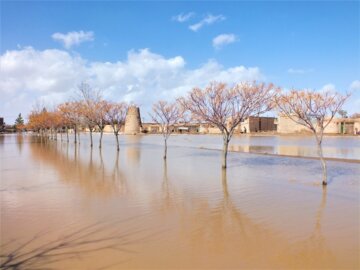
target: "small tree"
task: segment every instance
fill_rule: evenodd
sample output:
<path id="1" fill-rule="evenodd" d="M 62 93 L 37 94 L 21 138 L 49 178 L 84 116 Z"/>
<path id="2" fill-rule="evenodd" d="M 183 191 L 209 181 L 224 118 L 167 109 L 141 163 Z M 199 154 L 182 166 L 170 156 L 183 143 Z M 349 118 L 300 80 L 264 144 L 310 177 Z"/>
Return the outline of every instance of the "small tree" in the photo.
<path id="1" fill-rule="evenodd" d="M 24 129 L 25 128 L 24 121 L 23 117 L 22 116 L 20 112 L 19 114 L 15 121 L 15 127 L 17 131 L 20 131 Z"/>
<path id="2" fill-rule="evenodd" d="M 164 155 L 163 157 L 165 161 L 167 157 L 167 141 L 170 135 L 175 124 L 179 123 L 181 121 L 183 114 L 178 103 L 169 103 L 165 101 L 159 101 L 154 104 L 152 109 L 153 113 L 150 115 L 155 123 L 159 124 L 164 140 Z"/>
<path id="3" fill-rule="evenodd" d="M 82 117 L 82 121 L 89 130 L 90 138 L 90 147 L 93 147 L 93 140 L 92 133 L 97 124 L 96 123 L 96 109 L 97 105 L 102 99 L 101 91 L 96 91 L 90 87 L 89 83 L 83 82 L 78 86 L 78 90 L 80 97 L 81 101 L 79 105 L 80 113 Z"/>
<path id="4" fill-rule="evenodd" d="M 223 136 L 223 152 L 222 167 L 227 168 L 227 160 L 228 146 L 236 128 L 241 122 L 251 116 L 256 116 L 272 109 L 272 100 L 277 91 L 272 84 L 243 82 L 238 84 L 233 87 L 228 87 L 225 83 L 211 82 L 205 89 L 195 88 L 191 91 L 185 99 L 180 99 L 180 103 L 188 110 L 190 111 L 193 119 L 216 126 L 221 132 Z"/>
<path id="5" fill-rule="evenodd" d="M 348 116 L 347 115 L 347 111 L 341 109 L 341 110 L 338 111 L 338 114 L 343 118 L 347 118 Z"/>
<path id="6" fill-rule="evenodd" d="M 101 100 L 95 104 L 94 111 L 95 116 L 94 117 L 94 122 L 99 129 L 100 133 L 99 144 L 99 148 L 103 147 L 102 146 L 102 142 L 103 132 L 105 127 L 107 123 L 106 118 L 107 120 L 107 115 L 109 108 L 109 107 L 108 103 L 104 100 Z"/>
<path id="7" fill-rule="evenodd" d="M 327 186 L 327 167 L 323 156 L 322 145 L 323 137 L 325 128 L 330 124 L 335 115 L 339 111 L 346 100 L 349 96 L 348 94 L 344 96 L 338 93 L 324 92 L 317 92 L 309 90 L 293 90 L 287 93 L 284 93 L 276 97 L 276 103 L 280 113 L 284 115 L 296 123 L 306 127 L 312 131 L 316 139 L 318 151 L 322 166 L 323 172 L 322 184 Z"/>
<path id="8" fill-rule="evenodd" d="M 117 147 L 117 151 L 121 150 L 120 149 L 118 136 L 121 129 L 121 128 L 125 123 L 126 114 L 128 106 L 126 103 L 122 102 L 120 103 L 108 103 L 108 108 L 106 111 L 106 117 L 108 122 L 109 122 L 113 129 L 114 134 L 116 139 Z"/>

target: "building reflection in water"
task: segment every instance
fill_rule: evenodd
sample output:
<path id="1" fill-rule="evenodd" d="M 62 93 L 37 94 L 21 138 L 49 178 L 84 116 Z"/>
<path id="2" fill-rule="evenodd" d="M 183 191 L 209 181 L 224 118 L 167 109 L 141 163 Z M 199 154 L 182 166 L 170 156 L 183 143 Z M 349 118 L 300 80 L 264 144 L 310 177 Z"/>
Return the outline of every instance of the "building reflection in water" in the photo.
<path id="1" fill-rule="evenodd" d="M 126 153 L 127 159 L 129 162 L 129 164 L 136 165 L 138 165 L 141 157 L 140 144 L 142 137 L 141 135 L 127 135 L 126 138 Z"/>

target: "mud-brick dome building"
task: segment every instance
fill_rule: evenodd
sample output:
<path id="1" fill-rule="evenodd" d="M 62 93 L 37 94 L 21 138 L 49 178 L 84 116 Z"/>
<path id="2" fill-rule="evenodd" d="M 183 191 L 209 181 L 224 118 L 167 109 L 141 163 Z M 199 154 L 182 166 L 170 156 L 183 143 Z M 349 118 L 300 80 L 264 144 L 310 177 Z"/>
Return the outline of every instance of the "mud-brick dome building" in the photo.
<path id="1" fill-rule="evenodd" d="M 139 107 L 133 105 L 128 108 L 128 109 L 125 121 L 124 133 L 128 135 L 135 135 L 140 133 L 141 131 L 142 124 L 141 123 L 140 111 Z"/>

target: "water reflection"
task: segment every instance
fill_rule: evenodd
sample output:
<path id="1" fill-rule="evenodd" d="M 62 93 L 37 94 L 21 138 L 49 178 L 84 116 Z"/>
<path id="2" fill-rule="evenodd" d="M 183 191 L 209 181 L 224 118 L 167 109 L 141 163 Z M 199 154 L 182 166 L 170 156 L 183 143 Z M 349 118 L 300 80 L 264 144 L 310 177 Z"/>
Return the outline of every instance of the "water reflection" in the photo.
<path id="1" fill-rule="evenodd" d="M 16 143 L 18 148 L 19 154 L 21 154 L 24 142 L 24 135 L 22 133 L 18 133 L 16 137 Z"/>
<path id="2" fill-rule="evenodd" d="M 140 240 L 129 249 L 136 253 L 114 253 L 110 250 L 102 250 L 100 245 L 92 243 L 93 253 L 78 260 L 64 257 L 55 269 L 85 269 L 94 263 L 105 265 L 117 259 L 128 260 L 112 269 L 125 268 L 228 268 L 242 269 L 257 268 L 358 268 L 360 262 L 357 258 L 359 248 L 356 238 L 359 234 L 359 227 L 355 221 L 358 217 L 358 181 L 352 179 L 353 185 L 344 185 L 348 178 L 355 177 L 359 171 L 356 163 L 332 162 L 333 167 L 341 167 L 347 174 L 340 172 L 335 181 L 320 193 L 320 187 L 289 181 L 294 173 L 301 179 L 311 180 L 313 171 L 308 160 L 282 158 L 278 163 L 271 157 L 261 156 L 237 155 L 237 165 L 224 170 L 219 169 L 217 152 L 186 147 L 172 147 L 171 158 L 164 162 L 161 156 L 163 149 L 161 143 L 149 147 L 150 139 L 129 136 L 119 152 L 113 147 L 113 137 L 105 136 L 103 149 L 91 148 L 85 143 L 78 145 L 49 141 L 28 143 L 26 135 L 21 143 L 21 155 L 9 158 L 9 154 L 17 152 L 16 137 L 12 137 L 12 144 L 6 144 L 4 166 L 1 172 L 6 186 L 0 197 L 2 225 L 1 236 L 5 243 L 15 237 L 19 247 L 39 232 L 53 229 L 57 233 L 39 238 L 37 243 L 45 245 L 96 222 L 107 222 L 113 224 L 103 231 L 105 237 L 136 228 L 147 235 L 156 235 L 149 242 L 132 235 L 127 236 L 125 243 Z M 129 224 L 116 225 L 113 221 L 135 216 L 140 217 Z M 38 188 L 23 192 L 13 187 L 22 187 L 26 184 L 37 184 Z M 42 184 L 45 178 L 53 184 L 52 191 Z M 37 267 L 47 267 L 38 263 Z M 113 241 L 116 245 L 122 241 Z"/>
<path id="3" fill-rule="evenodd" d="M 128 135 L 127 137 L 126 135 L 127 148 L 126 146 L 127 159 L 131 165 L 138 165 L 140 160 L 140 146 L 139 144 L 141 140 L 141 136 L 139 135 Z"/>
<path id="4" fill-rule="evenodd" d="M 56 168 L 60 176 L 60 180 L 68 184 L 77 186 L 90 195 L 98 195 L 106 197 L 123 191 L 124 175 L 120 173 L 119 162 L 116 160 L 116 166 L 113 167 L 113 171 L 109 172 L 106 168 L 104 163 L 102 150 L 99 150 L 97 155 L 98 163 L 94 162 L 94 150 L 91 148 L 85 148 L 88 153 L 84 153 L 84 157 L 81 157 L 82 150 L 79 145 L 75 144 L 39 143 L 36 139 L 35 143 L 30 144 L 31 153 L 34 159 L 38 160 Z"/>
<path id="5" fill-rule="evenodd" d="M 229 146 L 229 151 L 250 153 L 265 154 L 301 157 L 317 157 L 317 152 L 316 148 L 312 147 L 303 146 L 279 145 L 274 146 L 264 145 L 239 145 L 235 144 Z M 324 152 L 326 153 L 326 157 L 331 158 L 350 158 L 348 159 L 356 158 L 356 149 L 341 148 L 335 147 L 325 147 Z"/>
<path id="6" fill-rule="evenodd" d="M 330 267 L 334 267 L 337 263 L 335 254 L 331 250 L 328 245 L 325 237 L 322 231 L 323 216 L 326 208 L 327 194 L 327 188 L 328 187 L 324 186 L 322 192 L 322 197 L 315 216 L 313 230 L 308 237 L 303 240 L 293 243 L 288 246 L 286 250 L 284 250 L 279 259 L 287 263 L 288 267 L 296 267 L 301 260 L 301 266 L 308 268 L 321 268 L 325 266 Z"/>
<path id="7" fill-rule="evenodd" d="M 53 269 L 67 261 L 72 261 L 71 265 L 86 255 L 96 252 L 102 252 L 113 253 L 114 258 L 118 260 L 112 260 L 111 267 L 117 267 L 125 261 L 126 254 L 135 252 L 129 248 L 132 244 L 140 242 L 149 237 L 144 235 L 140 230 L 134 228 L 130 229 L 123 229 L 124 223 L 128 223 L 128 219 L 114 222 L 99 222 L 79 228 L 72 229 L 72 232 L 66 232 L 60 236 L 55 237 L 51 231 L 43 231 L 38 233 L 25 242 L 18 239 L 14 239 L 1 245 L 1 252 L 0 269 Z M 104 266 L 100 269 L 106 269 L 110 265 Z"/>

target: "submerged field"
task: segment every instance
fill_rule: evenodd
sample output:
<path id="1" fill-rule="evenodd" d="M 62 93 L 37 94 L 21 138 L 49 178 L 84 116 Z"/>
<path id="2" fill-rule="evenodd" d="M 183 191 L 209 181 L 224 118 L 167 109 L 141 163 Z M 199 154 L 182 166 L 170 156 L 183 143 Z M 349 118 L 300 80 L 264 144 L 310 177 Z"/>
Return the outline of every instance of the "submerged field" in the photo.
<path id="1" fill-rule="evenodd" d="M 355 137 L 326 137 L 324 143 L 324 153 L 326 157 L 345 160 L 328 161 L 329 181 L 327 188 L 322 189 L 320 162 L 313 159 L 263 155 L 259 153 L 312 157 L 317 155 L 313 137 L 256 137 L 246 136 L 233 138 L 227 172 L 221 171 L 221 136 L 201 136 L 179 135 L 170 137 L 167 163 L 162 158 L 162 137 L 157 135 L 137 136 L 121 136 L 120 153 L 116 151 L 113 135 L 104 136 L 103 150 L 89 147 L 86 134 L 82 134 L 80 145 L 58 141 L 41 142 L 38 138 L 28 135 L 0 135 L 1 182 L 0 192 L 1 214 L 1 256 L 1 263 L 13 264 L 20 269 L 39 268 L 56 269 L 183 268 L 312 268 L 359 269 L 360 206 L 360 139 Z"/>

